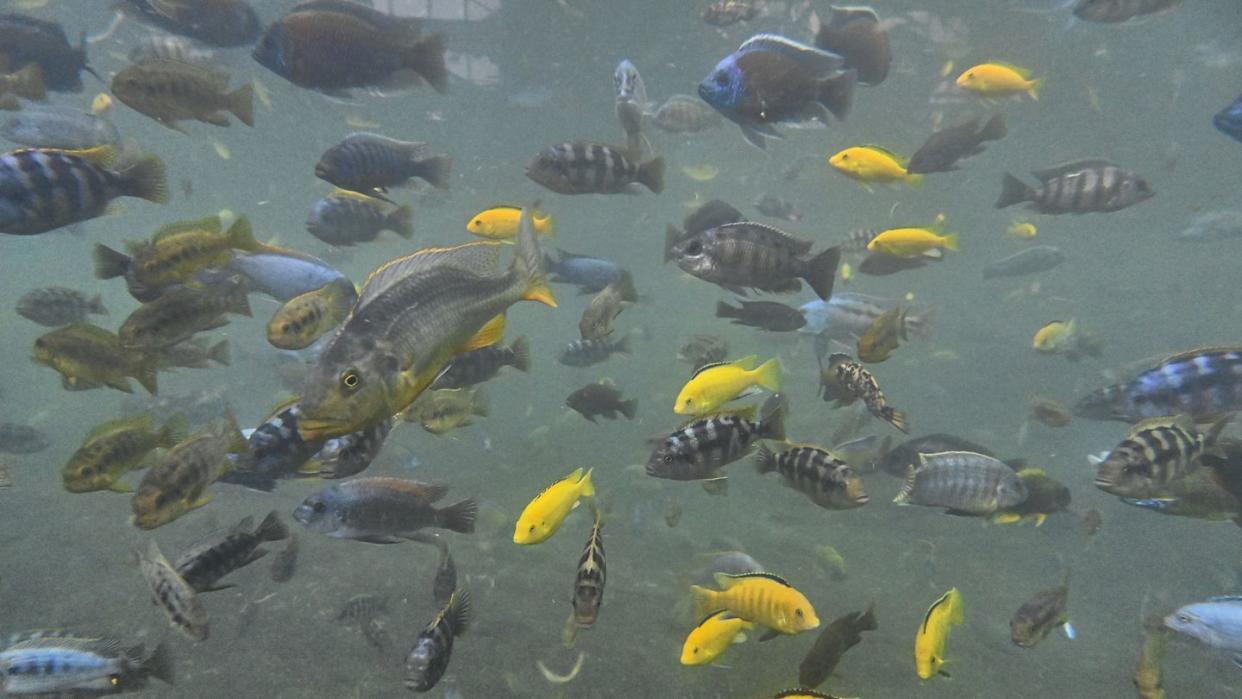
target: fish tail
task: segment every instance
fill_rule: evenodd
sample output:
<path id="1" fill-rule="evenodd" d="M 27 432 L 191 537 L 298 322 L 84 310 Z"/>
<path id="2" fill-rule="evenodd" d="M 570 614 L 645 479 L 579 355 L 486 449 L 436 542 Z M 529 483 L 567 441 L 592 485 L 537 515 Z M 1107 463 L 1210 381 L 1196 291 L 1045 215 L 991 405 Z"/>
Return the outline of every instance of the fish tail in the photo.
<path id="1" fill-rule="evenodd" d="M 994 207 L 999 209 L 1006 208 L 1015 204 L 1028 201 L 1034 198 L 1034 190 L 1027 184 L 1010 173 L 1005 173 L 1002 182 L 1002 192 Z"/>
<path id="2" fill-rule="evenodd" d="M 530 367 L 530 351 L 529 340 L 524 334 L 513 340 L 509 347 L 512 357 L 511 366 L 520 371 L 527 372 Z"/>
<path id="3" fill-rule="evenodd" d="M 269 542 L 287 539 L 290 533 L 287 527 L 280 518 L 276 511 L 271 511 L 258 526 L 254 532 L 254 536 L 260 541 L 265 541 Z"/>
<path id="4" fill-rule="evenodd" d="M 413 174 L 423 179 L 436 188 L 442 190 L 448 190 L 450 186 L 450 178 L 452 166 L 452 157 L 448 155 L 437 155 L 431 157 L 415 160 L 413 164 Z"/>
<path id="5" fill-rule="evenodd" d="M 759 474 L 764 474 L 772 472 L 777 469 L 777 461 L 775 453 L 764 444 L 761 444 L 758 449 L 754 458 L 754 465 Z"/>
<path id="6" fill-rule="evenodd" d="M 470 412 L 474 415 L 486 418 L 489 414 L 489 403 L 485 393 L 481 388 L 476 388 L 471 397 Z"/>
<path id="7" fill-rule="evenodd" d="M 142 659 L 139 664 L 142 671 L 146 676 L 154 677 L 169 685 L 173 685 L 175 681 L 175 674 L 170 651 L 166 643 L 160 641 L 150 655 Z"/>
<path id="8" fill-rule="evenodd" d="M 882 417 L 894 427 L 904 433 L 909 432 L 907 415 L 902 411 L 896 410 L 890 406 L 886 406 L 881 410 Z"/>
<path id="9" fill-rule="evenodd" d="M 922 188 L 924 181 L 924 177 L 922 174 L 912 173 L 907 173 L 903 179 L 906 184 L 914 188 Z"/>
<path id="10" fill-rule="evenodd" d="M 695 610 L 694 614 L 695 618 L 704 618 L 711 611 L 715 602 L 716 591 L 697 585 L 692 585 L 690 588 Z"/>
<path id="11" fill-rule="evenodd" d="M 893 503 L 900 505 L 907 505 L 911 503 L 911 498 L 916 484 L 918 468 L 916 464 L 911 464 L 908 468 L 904 481 L 898 493 L 893 499 Z"/>
<path id="12" fill-rule="evenodd" d="M 685 235 L 683 231 L 670 224 L 666 228 L 664 251 L 664 262 L 666 263 L 675 257 L 672 251 L 681 238 Z"/>
<path id="13" fill-rule="evenodd" d="M 737 318 L 742 310 L 740 307 L 736 307 L 729 305 L 725 300 L 718 300 L 716 308 L 716 318 Z"/>
<path id="14" fill-rule="evenodd" d="M 631 303 L 635 303 L 640 299 L 634 283 L 632 275 L 626 270 L 620 278 L 613 283 L 616 287 L 622 301 Z"/>
<path id="15" fill-rule="evenodd" d="M 143 357 L 135 369 L 133 377 L 152 395 L 156 395 L 158 390 L 157 369 L 155 360 L 151 357 Z"/>
<path id="16" fill-rule="evenodd" d="M 10 91 L 29 100 L 44 101 L 47 97 L 47 91 L 44 73 L 40 65 L 36 63 L 31 63 L 9 76 L 13 81 L 10 86 Z"/>
<path id="17" fill-rule="evenodd" d="M 662 157 L 657 157 L 639 165 L 636 175 L 637 181 L 644 185 L 652 192 L 658 194 L 664 190 L 665 162 Z"/>
<path id="18" fill-rule="evenodd" d="M 88 301 L 88 309 L 90 313 L 104 315 L 109 315 L 109 313 L 102 301 L 102 294 L 97 294 Z"/>
<path id="19" fill-rule="evenodd" d="M 1027 93 L 1033 100 L 1038 101 L 1040 92 L 1044 86 L 1045 80 L 1044 78 L 1040 78 L 1029 81 L 1028 86 Z"/>
<path id="20" fill-rule="evenodd" d="M 580 495 L 583 497 L 595 497 L 596 494 L 592 479 L 593 468 L 589 468 L 577 483 L 580 485 Z"/>
<path id="21" fill-rule="evenodd" d="M 246 284 L 238 278 L 229 288 L 227 292 L 227 299 L 226 308 L 230 312 L 249 317 L 253 316 L 248 297 L 248 289 Z"/>
<path id="22" fill-rule="evenodd" d="M 248 453 L 248 441 L 242 433 L 235 416 L 230 407 L 226 408 L 225 423 L 221 426 L 216 427 L 220 430 L 220 436 L 227 437 L 230 441 L 228 448 L 229 453 L 244 454 Z"/>
<path id="23" fill-rule="evenodd" d="M 232 248 L 253 252 L 261 249 L 261 246 L 256 239 L 251 225 L 247 216 L 243 215 L 237 218 L 229 228 L 226 235 Z"/>
<path id="24" fill-rule="evenodd" d="M 228 110 L 247 126 L 254 126 L 253 104 L 254 100 L 254 88 L 252 83 L 247 83 L 226 95 Z"/>
<path id="25" fill-rule="evenodd" d="M 997 113 L 988 121 L 980 134 L 981 140 L 988 141 L 993 141 L 998 140 L 1006 136 L 1008 132 L 1005 116 L 1001 113 Z"/>
<path id="26" fill-rule="evenodd" d="M 1231 412 L 1224 415 L 1212 422 L 1208 429 L 1204 434 L 1204 444 L 1209 448 L 1215 445 L 1220 435 L 1235 415 Z"/>
<path id="27" fill-rule="evenodd" d="M 118 173 L 122 184 L 123 194 L 140 198 L 156 203 L 167 203 L 169 196 L 166 178 L 166 169 L 162 160 L 153 154 L 141 158 L 136 162 Z"/>
<path id="28" fill-rule="evenodd" d="M 229 366 L 231 362 L 231 355 L 229 341 L 225 339 L 212 346 L 208 351 L 207 355 L 209 360 L 213 361 L 222 366 Z"/>
<path id="29" fill-rule="evenodd" d="M 522 210 L 519 220 L 519 229 L 516 236 L 515 253 L 511 267 L 524 281 L 523 300 L 537 301 L 553 308 L 557 307 L 556 299 L 549 285 L 544 269 L 544 260 L 536 241 L 531 218 L 538 203 Z"/>
<path id="30" fill-rule="evenodd" d="M 443 93 L 447 91 L 448 83 L 448 72 L 445 60 L 445 50 L 444 37 L 441 33 L 426 35 L 404 49 L 401 59 L 404 67 L 414 71 L 437 91 Z"/>
<path id="31" fill-rule="evenodd" d="M 778 358 L 774 357 L 755 369 L 755 378 L 758 385 L 767 390 L 775 393 L 781 391 L 781 378 L 782 368 Z"/>
<path id="32" fill-rule="evenodd" d="M 166 448 L 171 448 L 182 441 L 186 439 L 189 433 L 189 424 L 186 416 L 182 413 L 178 413 L 169 418 L 162 428 L 158 440 L 159 446 Z"/>
<path id="33" fill-rule="evenodd" d="M 452 628 L 454 635 L 462 635 L 469 626 L 471 615 L 471 599 L 467 588 L 459 588 L 453 592 L 447 605 L 449 612 L 446 616 Z"/>
<path id="34" fill-rule="evenodd" d="M 826 301 L 830 299 L 841 254 L 841 246 L 834 246 L 823 251 L 807 261 L 803 277 L 822 300 Z"/>
<path id="35" fill-rule="evenodd" d="M 786 439 L 784 422 L 785 416 L 785 408 L 783 395 L 774 394 L 765 401 L 760 412 L 760 422 L 758 432 L 760 438 L 782 441 Z"/>
<path id="36" fill-rule="evenodd" d="M 103 244 L 96 244 L 93 255 L 95 278 L 100 279 L 110 279 L 125 276 L 133 264 L 133 259 L 129 256 L 119 252 Z"/>
<path id="37" fill-rule="evenodd" d="M 414 233 L 413 222 L 413 209 L 408 205 L 402 205 L 387 215 L 384 222 L 385 228 L 394 232 L 403 238 L 408 239 L 412 238 Z"/>
<path id="38" fill-rule="evenodd" d="M 620 402 L 620 411 L 626 418 L 631 420 L 635 418 L 639 401 L 635 398 Z"/>
<path id="39" fill-rule="evenodd" d="M 457 503 L 438 510 L 436 514 L 437 523 L 439 527 L 460 533 L 470 533 L 474 531 L 478 508 L 478 502 L 473 498 L 467 498 Z"/>
<path id="40" fill-rule="evenodd" d="M 959 239 L 957 233 L 950 233 L 943 237 L 942 245 L 946 249 L 955 251 L 959 250 Z"/>
<path id="41" fill-rule="evenodd" d="M 857 78 L 857 70 L 851 69 L 823 81 L 820 85 L 818 96 L 818 101 L 837 119 L 843 121 L 851 110 Z"/>
<path id="42" fill-rule="evenodd" d="M 532 215 L 533 217 L 533 223 L 536 233 L 543 235 L 551 240 L 556 237 L 556 229 L 553 217 L 549 213 L 535 211 Z"/>

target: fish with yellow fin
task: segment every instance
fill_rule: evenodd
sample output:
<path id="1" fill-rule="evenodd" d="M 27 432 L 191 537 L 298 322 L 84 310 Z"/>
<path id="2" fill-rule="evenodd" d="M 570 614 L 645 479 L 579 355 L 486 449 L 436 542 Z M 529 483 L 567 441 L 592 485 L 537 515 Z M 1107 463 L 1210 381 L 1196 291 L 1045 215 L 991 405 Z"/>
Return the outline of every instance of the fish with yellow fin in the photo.
<path id="1" fill-rule="evenodd" d="M 253 230 L 246 216 L 240 216 L 226 230 L 222 230 L 222 219 L 218 214 L 196 220 L 179 221 L 162 226 L 149 240 L 127 245 L 127 255 L 102 244 L 96 244 L 93 257 L 96 279 L 125 277 L 142 286 L 157 288 L 190 281 L 201 269 L 226 266 L 233 257 L 234 251 L 257 252 L 263 247 L 255 238 Z"/>
<path id="2" fill-rule="evenodd" d="M 680 659 L 681 665 L 692 666 L 708 664 L 720 657 L 732 644 L 744 642 L 747 637 L 745 632 L 754 628 L 754 623 L 740 618 L 723 609 L 712 613 L 705 618 L 692 630 L 684 641 Z"/>
<path id="3" fill-rule="evenodd" d="M 955 251 L 959 249 L 958 237 L 956 233 L 943 234 L 942 224 L 937 222 L 927 227 L 912 227 L 887 229 L 875 236 L 867 245 L 867 250 L 902 257 L 913 257 L 925 255 L 933 250 L 951 250 Z"/>
<path id="4" fill-rule="evenodd" d="M 171 448 L 184 439 L 187 426 L 185 417 L 179 414 L 172 416 L 163 427 L 157 427 L 150 412 L 106 422 L 95 427 L 87 436 L 82 446 L 77 449 L 62 469 L 64 487 L 71 492 L 87 492 L 107 489 L 122 492 L 131 490 L 119 482 L 120 478 L 130 471 L 140 467 L 149 454 L 156 448 Z"/>
<path id="5" fill-rule="evenodd" d="M 879 146 L 871 145 L 865 145 L 846 148 L 829 157 L 827 163 L 839 172 L 867 186 L 872 183 L 889 184 L 903 183 L 914 187 L 921 186 L 923 178 L 922 174 L 912 174 L 907 171 L 908 159 L 899 156 Z"/>
<path id="6" fill-rule="evenodd" d="M 1077 361 L 1085 357 L 1098 358 L 1102 353 L 1102 346 L 1094 336 L 1084 331 L 1075 318 L 1068 321 L 1057 320 L 1048 322 L 1038 329 L 1032 339 L 1032 349 L 1042 354 L 1061 354 L 1071 361 Z"/>
<path id="7" fill-rule="evenodd" d="M 984 97 L 1000 97 L 1018 94 L 1026 94 L 1037 101 L 1045 80 L 1041 78 L 1031 79 L 1032 71 L 1013 65 L 1000 62 L 991 62 L 976 65 L 964 71 L 956 80 L 956 86 Z"/>
<path id="8" fill-rule="evenodd" d="M 503 204 L 491 207 L 478 213 L 467 222 L 467 231 L 477 236 L 497 240 L 511 241 L 515 238 L 522 209 L 516 206 Z M 534 211 L 532 215 L 532 223 L 535 233 L 552 239 L 556 235 L 555 226 L 551 215 L 544 212 Z"/>
<path id="9" fill-rule="evenodd" d="M 724 573 L 716 573 L 713 578 L 719 590 L 696 585 L 690 586 L 697 610 L 701 615 L 707 611 L 724 609 L 740 618 L 768 628 L 771 632 L 792 635 L 817 628 L 820 622 L 812 605 L 804 595 L 783 579 L 770 573 L 753 572 L 735 575 Z"/>
<path id="10" fill-rule="evenodd" d="M 567 476 L 551 485 L 534 498 L 524 509 L 517 521 L 513 537 L 514 543 L 521 545 L 529 545 L 541 543 L 551 537 L 559 528 L 570 512 L 578 505 L 581 498 L 586 497 L 594 498 L 596 493 L 591 477 L 593 469 L 584 469 L 580 466 Z"/>
<path id="11" fill-rule="evenodd" d="M 955 586 L 949 590 L 930 606 L 916 634 L 914 653 L 916 669 L 919 678 L 925 680 L 937 675 L 950 676 L 943 668 L 945 661 L 944 653 L 951 628 L 964 622 L 964 602 L 961 594 Z"/>
<path id="12" fill-rule="evenodd" d="M 231 469 L 230 453 L 241 454 L 246 453 L 247 443 L 230 412 L 226 421 L 189 437 L 168 451 L 159 462 L 147 470 L 132 500 L 133 523 L 141 529 L 150 530 L 171 522 L 190 511 L 206 505 L 212 498 L 205 493 L 208 487 Z"/>
<path id="13" fill-rule="evenodd" d="M 1028 221 L 1015 219 L 1007 229 L 1007 234 L 1012 237 L 1023 240 L 1027 240 L 1035 238 L 1037 234 L 1037 227 L 1032 223 Z"/>
<path id="14" fill-rule="evenodd" d="M 1043 469 L 1028 467 L 1017 471 L 1017 475 L 1026 488 L 1027 498 L 1016 505 L 998 510 L 989 517 L 990 522 L 998 524 L 1033 522 L 1037 527 L 1042 525 L 1048 516 L 1057 512 L 1068 511 L 1071 501 L 1071 491 L 1067 486 L 1048 475 Z"/>
<path id="15" fill-rule="evenodd" d="M 681 415 L 701 416 L 713 412 L 728 402 L 750 394 L 758 387 L 775 393 L 780 391 L 781 381 L 781 367 L 778 359 L 773 358 L 756 367 L 757 356 L 751 355 L 732 362 L 702 366 L 683 387 L 675 401 L 674 412 Z"/>
<path id="16" fill-rule="evenodd" d="M 278 348 L 289 350 L 302 349 L 311 345 L 320 337 L 341 323 L 347 316 L 357 298 L 353 285 L 347 279 L 341 278 L 322 287 L 296 296 L 285 303 L 273 316 L 268 325 L 267 332 L 269 343 Z"/>

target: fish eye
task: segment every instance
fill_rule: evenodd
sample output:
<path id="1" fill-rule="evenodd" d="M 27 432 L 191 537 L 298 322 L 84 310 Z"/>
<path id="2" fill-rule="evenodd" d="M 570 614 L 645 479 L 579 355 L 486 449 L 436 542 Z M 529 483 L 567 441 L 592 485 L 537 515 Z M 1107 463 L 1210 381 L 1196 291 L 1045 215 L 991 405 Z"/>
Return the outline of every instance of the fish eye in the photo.
<path id="1" fill-rule="evenodd" d="M 357 388 L 360 382 L 360 378 L 355 370 L 350 369 L 343 373 L 341 377 L 341 382 L 343 386 L 349 389 Z"/>
<path id="2" fill-rule="evenodd" d="M 847 154 L 842 154 L 841 156 L 841 160 L 844 161 L 849 160 L 849 155 Z"/>
<path id="3" fill-rule="evenodd" d="M 312 510 L 317 513 L 323 513 L 326 509 L 326 505 L 321 501 L 316 501 L 312 506 Z"/>
<path id="4" fill-rule="evenodd" d="M 691 255 L 699 255 L 702 251 L 702 243 L 696 240 L 688 244 L 685 250 L 686 254 Z"/>
<path id="5" fill-rule="evenodd" d="M 674 458 L 671 454 L 668 454 L 664 455 L 663 460 L 665 464 L 669 464 L 673 463 Z"/>
<path id="6" fill-rule="evenodd" d="M 728 84 L 729 80 L 728 74 L 724 71 L 718 71 L 714 77 L 714 81 L 717 85 L 721 86 L 725 86 Z"/>
<path id="7" fill-rule="evenodd" d="M 1190 615 L 1183 613 L 1177 615 L 1177 621 L 1184 623 L 1189 623 L 1193 620 Z"/>
<path id="8" fill-rule="evenodd" d="M 528 529 L 528 533 L 534 533 L 536 529 L 536 525 L 532 524 Z"/>
<path id="9" fill-rule="evenodd" d="M 804 614 L 802 609 L 798 608 L 799 609 L 795 609 L 795 615 L 800 618 L 801 618 L 805 615 Z"/>

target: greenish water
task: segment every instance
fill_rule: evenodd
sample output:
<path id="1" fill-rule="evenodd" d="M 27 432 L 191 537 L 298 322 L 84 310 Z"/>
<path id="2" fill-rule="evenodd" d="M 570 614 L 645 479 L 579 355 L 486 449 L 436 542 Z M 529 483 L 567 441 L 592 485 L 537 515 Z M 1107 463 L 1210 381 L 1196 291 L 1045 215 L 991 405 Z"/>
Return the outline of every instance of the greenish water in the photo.
<path id="1" fill-rule="evenodd" d="M 475 615 L 433 697 L 764 697 L 796 685 L 797 666 L 815 633 L 735 646 L 715 667 L 683 668 L 677 658 L 693 619 L 675 612 L 698 554 L 741 547 L 807 595 L 824 622 L 875 601 L 879 627 L 850 652 L 822 691 L 860 697 L 1131 696 L 1141 617 L 1215 594 L 1235 593 L 1238 531 L 1234 525 L 1162 517 L 1127 507 L 1094 488 L 1085 455 L 1113 447 L 1125 434 L 1124 424 L 1077 420 L 1061 430 L 1032 425 L 1018 444 L 1030 393 L 1067 402 L 1108 381 L 1101 371 L 1158 354 L 1238 341 L 1237 240 L 1192 244 L 1174 238 L 1198 214 L 1236 206 L 1240 147 L 1211 128 L 1210 115 L 1238 96 L 1242 16 L 1230 0 L 1202 0 L 1131 25 L 1068 24 L 1069 10 L 1046 2 L 892 1 L 875 8 L 892 20 L 893 71 L 880 87 L 860 88 L 849 120 L 822 130 L 782 129 L 787 138 L 760 152 L 744 142 L 734 125 L 692 136 L 649 135 L 670 166 L 664 194 L 569 197 L 548 193 L 522 175 L 526 160 L 544 146 L 575 139 L 619 143 L 610 73 L 623 57 L 638 65 L 652 101 L 688 92 L 751 32 L 770 31 L 808 41 L 807 3 L 769 3 L 769 16 L 719 31 L 698 19 L 705 2 L 493 1 L 500 9 L 482 20 L 433 22 L 455 54 L 493 61 L 500 73 L 486 86 L 456 77 L 447 96 L 426 89 L 337 100 L 294 87 L 252 62 L 247 48 L 222 51 L 234 84 L 257 79 L 271 92 L 272 109 L 256 105 L 256 128 L 188 123 L 185 137 L 117 103 L 113 119 L 122 133 L 167 161 L 170 183 L 192 180 L 194 193 L 163 206 L 125 199 L 121 212 L 85 224 L 85 233 L 0 238 L 0 294 L 13 301 L 35 285 L 61 284 L 104 295 L 113 329 L 137 305 L 119 283 L 91 279 L 90 248 L 148 236 L 162 224 L 228 210 L 249 215 L 260 237 L 326 257 L 357 282 L 382 262 L 422 246 L 463 243 L 467 218 L 493 203 L 541 201 L 557 220 L 557 246 L 614 260 L 632 271 L 643 299 L 618 317 L 619 331 L 642 330 L 632 355 L 580 370 L 556 363 L 589 297 L 556 286 L 560 309 L 518 303 L 509 314 L 509 334 L 530 336 L 534 362 L 529 375 L 508 370 L 486 387 L 492 415 L 442 438 L 399 424 L 367 475 L 395 475 L 448 484 L 451 498 L 476 496 L 484 506 L 474 535 L 448 535 L 460 575 L 475 597 Z M 827 246 L 855 228 L 926 224 L 943 211 L 963 247 L 941 264 L 894 277 L 860 277 L 839 289 L 897 298 L 908 292 L 937 311 L 931 338 L 912 341 L 876 369 L 890 402 L 910 414 L 913 435 L 948 431 L 1041 466 L 1072 489 L 1075 513 L 1098 508 L 1104 525 L 1094 538 L 1084 537 L 1074 513 L 1054 514 L 1043 527 L 983 526 L 978 520 L 890 504 L 899 482 L 884 473 L 866 474 L 868 506 L 832 513 L 738 461 L 727 498 L 643 474 L 648 439 L 680 424 L 670 407 L 689 370 L 675 355 L 689 334 L 712 333 L 728 338 L 731 356 L 780 355 L 786 371 L 790 439 L 823 444 L 847 416 L 815 398 L 816 360 L 806 336 L 764 334 L 713 318 L 715 302 L 730 295 L 660 262 L 665 223 L 681 221 L 692 202 L 719 197 L 757 218 L 749 203 L 765 191 L 790 199 L 805 217 L 781 227 Z M 298 572 L 288 584 L 271 583 L 266 560 L 231 575 L 235 588 L 203 596 L 213 624 L 209 640 L 194 644 L 170 630 L 128 555 L 154 537 L 169 556 L 209 531 L 275 508 L 286 515 L 322 482 L 283 482 L 272 495 L 217 484 L 211 504 L 149 534 L 129 525 L 129 498 L 114 493 L 70 494 L 61 487 L 60 468 L 93 425 L 117 416 L 130 399 L 112 390 L 65 393 L 56 374 L 25 359 L 43 329 L 5 310 L 0 419 L 36 424 L 53 438 L 49 450 L 12 459 L 13 487 L 0 491 L 0 632 L 57 626 L 127 640 L 168 640 L 176 660 L 177 686 L 150 685 L 149 696 L 392 696 L 402 692 L 402 655 L 436 611 L 429 592 L 437 553 L 416 544 L 377 546 L 320 537 L 292 523 L 301 543 Z M 451 196 L 422 198 L 400 190 L 394 198 L 416 204 L 413 242 L 386 235 L 341 257 L 304 231 L 305 215 L 330 188 L 312 174 L 321 152 L 351 131 L 350 116 L 380 124 L 373 131 L 428 143 L 455 158 Z M 936 106 L 928 101 L 948 60 L 955 68 L 1002 58 L 1048 78 L 1039 101 L 1001 101 L 1011 134 L 954 172 L 929 176 L 923 188 L 865 190 L 829 169 L 823 158 L 847 146 L 874 142 L 909 155 L 931 131 L 937 109 L 949 125 L 989 111 L 975 100 Z M 1151 201 L 1110 215 L 1033 216 L 1040 243 L 1058 245 L 1069 260 L 1038 277 L 983 281 L 979 268 L 1021 247 L 1004 232 L 1018 212 L 993 208 L 1001 176 L 1094 155 L 1146 176 L 1158 193 Z M 600 496 L 610 507 L 604 533 L 609 575 L 599 622 L 567 650 L 560 639 L 590 518 L 582 507 L 552 539 L 534 548 L 511 544 L 513 520 L 534 494 L 578 465 L 593 466 Z M 160 396 L 219 391 L 247 427 L 288 394 L 274 374 L 278 352 L 266 343 L 264 326 L 278 305 L 255 294 L 253 319 L 235 317 L 221 332 L 234 346 L 233 366 L 160 375 Z M 1053 635 L 1031 651 L 1010 644 L 1007 620 L 1036 591 L 1055 585 L 1067 565 L 1073 572 L 1070 608 L 1079 639 Z M 1242 695 L 1238 670 L 1204 647 L 1176 640 L 1165 659 L 1166 688 L 1173 697 Z M 950 679 L 918 680 L 910 652 L 926 607 L 953 585 L 965 596 L 966 621 L 948 641 Z M 1045 321 L 1076 317 L 1105 342 L 1105 357 L 1073 364 L 1031 351 L 1031 335 Z M 345 600 L 359 592 L 387 595 L 395 651 L 384 658 L 332 618 Z M 637 420 L 589 424 L 562 406 L 567 393 L 604 375 L 640 402 Z M 112 17 L 106 4 L 54 0 L 34 13 L 63 22 L 69 34 L 103 31 Z M 90 46 L 91 63 L 105 78 L 123 67 L 129 46 L 151 29 L 127 19 L 112 37 Z M 828 543 L 843 553 L 849 575 L 833 581 L 814 551 Z M 83 94 L 53 94 L 53 102 L 86 108 L 103 86 L 86 75 Z M 535 667 L 567 672 L 581 651 L 586 659 L 573 682 L 555 687 Z M 680 168 L 708 164 L 721 170 L 711 183 L 694 182 Z M 293 5 L 283 0 L 255 4 L 265 24 Z M 780 175 L 801 154 L 817 157 L 792 183 Z M 679 526 L 668 528 L 661 514 L 671 499 L 683 509 Z M 901 436 L 876 419 L 862 433 Z M 928 15 L 952 31 L 929 32 Z"/>

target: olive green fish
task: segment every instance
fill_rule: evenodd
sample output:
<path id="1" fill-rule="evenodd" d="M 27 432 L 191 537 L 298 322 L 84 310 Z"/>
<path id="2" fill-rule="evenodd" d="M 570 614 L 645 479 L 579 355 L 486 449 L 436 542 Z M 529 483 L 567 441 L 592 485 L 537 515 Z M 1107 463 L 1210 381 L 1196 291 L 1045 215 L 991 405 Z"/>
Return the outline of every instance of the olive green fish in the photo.
<path id="1" fill-rule="evenodd" d="M 80 323 L 67 326 L 48 333 L 35 340 L 32 357 L 35 362 L 55 369 L 62 377 L 62 385 L 68 390 L 92 389 L 105 385 L 130 394 L 133 390 L 127 377 L 133 377 L 153 395 L 157 392 L 156 362 L 153 358 L 124 347 L 116 334 L 92 324 Z"/>
<path id="2" fill-rule="evenodd" d="M 157 447 L 171 448 L 184 439 L 188 427 L 185 417 L 179 414 L 171 417 L 163 427 L 157 429 L 153 415 L 144 413 L 134 416 L 106 422 L 95 427 L 87 436 L 83 444 L 70 458 L 62 470 L 64 487 L 71 492 L 86 492 L 109 489 L 124 492 L 130 490 L 119 482 L 120 478 L 130 471 L 139 468 L 149 453 Z"/>

